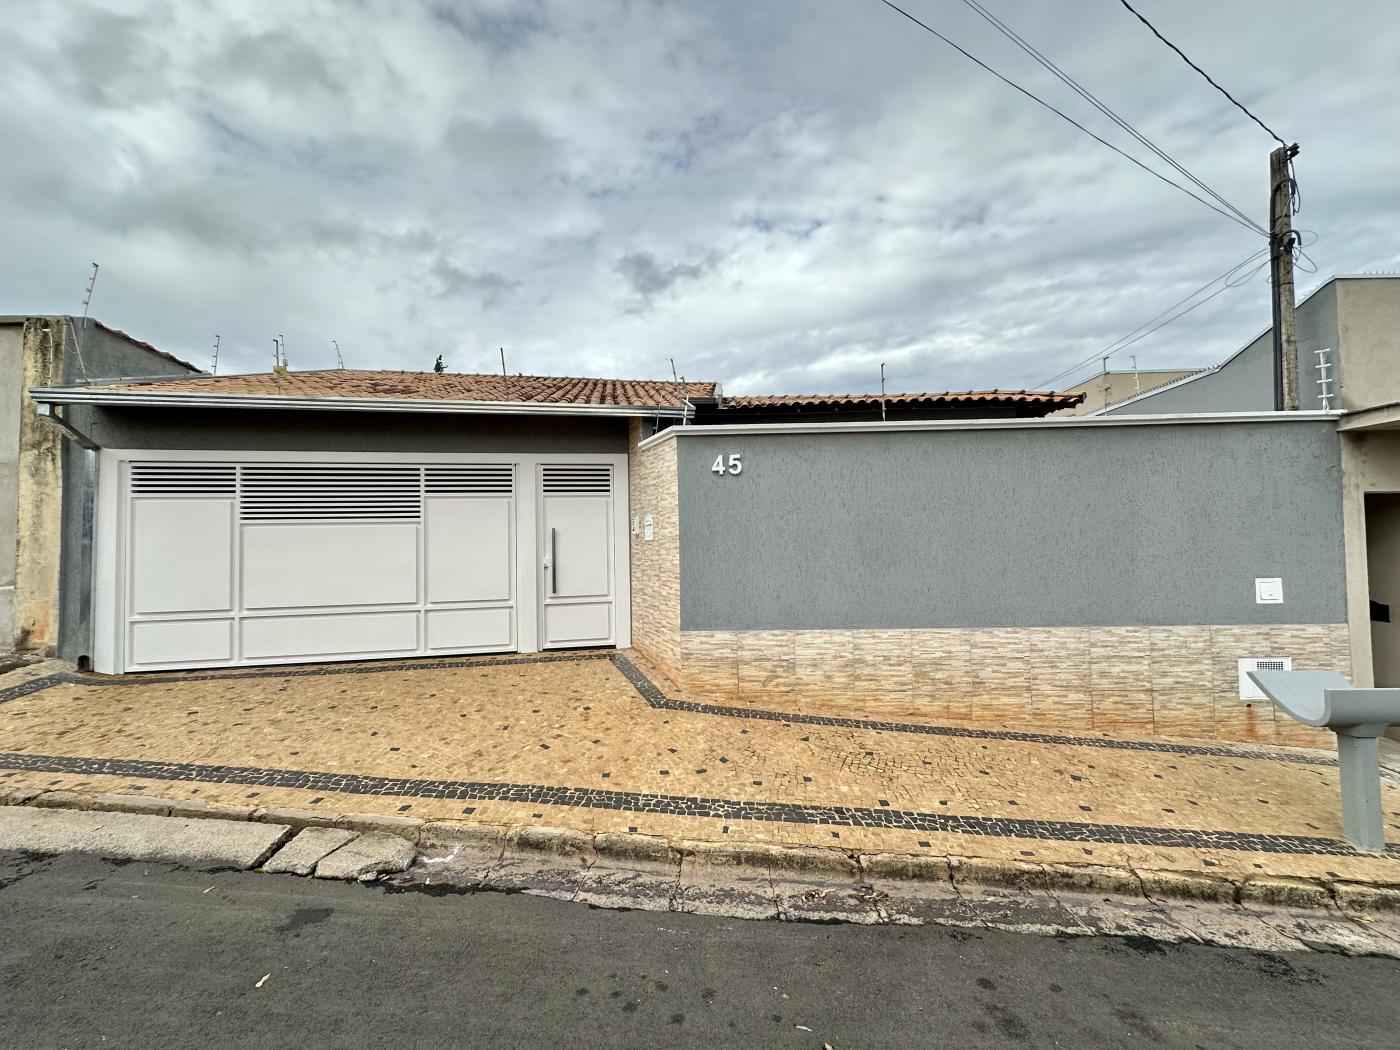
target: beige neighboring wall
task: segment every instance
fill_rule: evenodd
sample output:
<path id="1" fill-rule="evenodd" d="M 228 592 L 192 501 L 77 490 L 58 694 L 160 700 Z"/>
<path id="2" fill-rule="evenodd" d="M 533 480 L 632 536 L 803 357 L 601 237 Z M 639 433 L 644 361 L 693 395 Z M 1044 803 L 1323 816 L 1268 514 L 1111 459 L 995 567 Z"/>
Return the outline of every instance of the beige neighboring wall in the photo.
<path id="1" fill-rule="evenodd" d="M 1340 347 L 1340 389 L 1342 408 L 1351 411 L 1400 401 L 1400 294 L 1396 294 L 1395 279 L 1342 278 L 1336 281 L 1338 332 Z"/>
<path id="2" fill-rule="evenodd" d="M 62 484 L 61 435 L 41 422 L 26 392 L 32 387 L 60 384 L 66 324 L 53 318 L 32 318 L 19 325 L 6 325 L 3 391 L 8 402 L 0 413 L 6 431 L 1 449 L 6 483 L 13 476 L 13 487 L 6 487 L 4 499 L 14 498 L 13 516 L 7 514 L 0 552 L 6 563 L 0 577 L 0 594 L 5 606 L 0 622 L 5 631 L 0 647 L 51 653 L 57 644 Z"/>
<path id="3" fill-rule="evenodd" d="M 1129 371 L 1101 373 L 1082 383 L 1064 389 L 1062 393 L 1085 393 L 1085 400 L 1078 405 L 1049 414 L 1053 416 L 1074 416 L 1085 415 L 1103 408 L 1107 405 L 1122 401 L 1192 374 L 1198 370 L 1147 370 L 1136 372 Z"/>
<path id="4" fill-rule="evenodd" d="M 640 526 L 631 538 L 632 645 L 674 681 L 679 681 L 680 663 L 679 526 L 676 445 L 675 441 L 662 442 L 642 451 L 638 447 L 643 435 L 643 420 L 632 419 L 629 430 L 629 479 L 630 513 Z M 649 514 L 652 519 L 653 539 L 647 540 L 641 525 Z"/>

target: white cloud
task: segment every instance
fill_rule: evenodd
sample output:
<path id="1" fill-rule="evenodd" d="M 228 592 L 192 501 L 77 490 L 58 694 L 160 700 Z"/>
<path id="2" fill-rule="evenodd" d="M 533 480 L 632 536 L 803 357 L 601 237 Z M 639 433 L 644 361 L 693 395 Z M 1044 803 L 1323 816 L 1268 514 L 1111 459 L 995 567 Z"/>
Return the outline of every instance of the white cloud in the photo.
<path id="1" fill-rule="evenodd" d="M 894 389 L 1025 386 L 1090 355 L 1258 247 L 1259 241 L 1098 146 L 876 3 L 818 0 L 802 4 L 683 3 L 654 0 L 189 4 L 115 2 L 26 5 L 11 13 L 6 93 L 0 100 L 0 213 L 8 248 L 0 259 L 0 313 L 74 311 L 90 260 L 102 262 L 95 315 L 199 361 L 218 330 L 224 368 L 265 369 L 272 334 L 285 333 L 293 367 L 328 367 L 335 337 L 353 366 L 427 368 L 440 352 L 454 370 L 491 369 L 499 345 L 520 371 L 666 376 L 672 355 L 689 378 L 718 378 L 731 392 L 872 390 L 886 360 Z M 1302 144 L 1303 226 L 1317 230 L 1320 274 L 1400 266 L 1394 186 L 1397 151 L 1390 101 L 1400 88 L 1400 30 L 1384 0 L 1358 0 L 1345 11 L 1290 2 L 1286 18 L 1263 19 L 1264 5 L 1189 2 L 1148 12 L 1248 105 Z M 1115 5 L 1075 8 L 1002 0 L 996 12 L 1255 219 L 1263 219 L 1268 139 Z M 1229 353 L 1267 323 L 1266 286 L 1256 279 L 1133 348 L 1143 367 L 1209 363 Z M 962 6 L 911 0 L 912 7 L 971 50 L 1087 123 L 1088 108 Z"/>

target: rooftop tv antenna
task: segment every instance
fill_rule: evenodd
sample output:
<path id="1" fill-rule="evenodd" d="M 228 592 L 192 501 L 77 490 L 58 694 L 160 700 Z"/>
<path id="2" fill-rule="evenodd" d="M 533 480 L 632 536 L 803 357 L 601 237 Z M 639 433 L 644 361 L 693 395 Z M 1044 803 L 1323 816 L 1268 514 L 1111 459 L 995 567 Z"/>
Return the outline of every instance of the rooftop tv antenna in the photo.
<path id="1" fill-rule="evenodd" d="M 337 340 L 333 339 L 332 342 L 335 351 L 337 363 L 337 368 L 341 370 L 345 368 L 342 354 L 339 348 Z"/>
<path id="2" fill-rule="evenodd" d="M 218 362 L 221 336 L 217 333 L 214 337 L 212 374 L 217 375 Z"/>
<path id="3" fill-rule="evenodd" d="M 500 354 L 504 395 L 503 400 L 510 401 L 510 394 L 504 347 L 499 347 Z"/>
<path id="4" fill-rule="evenodd" d="M 886 384 L 885 375 L 885 363 L 880 362 L 880 394 L 881 416 L 882 422 L 886 420 L 886 397 L 885 388 Z"/>
<path id="5" fill-rule="evenodd" d="M 279 346 L 280 356 L 280 366 L 285 369 L 287 366 L 287 356 L 285 346 L 285 338 L 280 333 L 276 340 Z"/>
<path id="6" fill-rule="evenodd" d="M 685 387 L 683 377 L 678 377 L 674 358 L 669 358 L 673 374 L 673 380 L 676 385 L 678 398 L 684 410 L 681 422 L 682 426 L 686 425 L 691 407 Z"/>
<path id="7" fill-rule="evenodd" d="M 79 330 L 74 332 L 74 343 L 75 353 L 82 379 L 87 379 L 87 372 L 81 352 L 81 337 L 86 331 L 89 315 L 90 304 L 93 296 L 93 292 L 100 267 L 98 263 L 92 262 L 92 269 L 82 302 L 83 308 L 81 323 Z"/>

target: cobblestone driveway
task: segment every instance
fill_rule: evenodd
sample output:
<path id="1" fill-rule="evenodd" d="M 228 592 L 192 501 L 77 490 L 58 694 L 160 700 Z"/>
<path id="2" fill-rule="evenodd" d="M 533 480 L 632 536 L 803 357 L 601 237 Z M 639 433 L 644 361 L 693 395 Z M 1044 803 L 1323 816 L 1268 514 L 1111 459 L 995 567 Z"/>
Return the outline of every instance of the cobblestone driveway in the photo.
<path id="1" fill-rule="evenodd" d="M 632 653 L 589 653 L 103 678 L 62 673 L 0 689 L 0 786 L 156 795 L 242 805 L 403 814 L 419 818 L 563 826 L 589 831 L 632 830 L 675 838 L 819 845 L 859 851 L 930 853 L 1203 870 L 1240 878 L 1259 872 L 1400 881 L 1400 850 L 1358 856 L 1340 841 L 1337 771 L 1330 755 L 1321 751 L 1030 733 L 919 723 L 864 722 L 715 706 L 663 692 L 644 660 Z M 1387 784 L 1384 802 L 1393 839 L 1400 842 L 1400 791 Z"/>

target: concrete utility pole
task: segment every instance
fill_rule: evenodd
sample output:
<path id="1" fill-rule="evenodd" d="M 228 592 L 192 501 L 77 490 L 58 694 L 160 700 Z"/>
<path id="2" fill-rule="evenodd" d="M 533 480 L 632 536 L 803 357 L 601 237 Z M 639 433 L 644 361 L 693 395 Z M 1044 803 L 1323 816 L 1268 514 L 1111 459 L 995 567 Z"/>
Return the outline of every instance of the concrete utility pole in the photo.
<path id="1" fill-rule="evenodd" d="M 1288 162 L 1298 153 L 1299 147 L 1295 145 L 1275 149 L 1270 156 L 1270 241 L 1275 410 L 1297 411 L 1300 407 L 1294 291 L 1293 257 L 1292 252 L 1296 236 L 1292 230 L 1293 186 Z"/>

